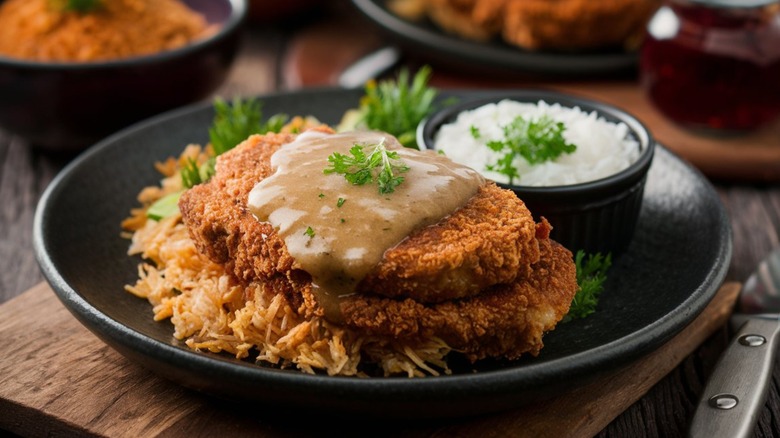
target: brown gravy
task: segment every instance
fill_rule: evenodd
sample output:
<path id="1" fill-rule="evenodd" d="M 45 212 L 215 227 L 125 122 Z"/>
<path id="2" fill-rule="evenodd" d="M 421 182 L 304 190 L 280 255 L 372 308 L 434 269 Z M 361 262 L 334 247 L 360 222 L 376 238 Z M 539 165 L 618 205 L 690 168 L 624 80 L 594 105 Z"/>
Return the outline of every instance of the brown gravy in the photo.
<path id="1" fill-rule="evenodd" d="M 355 293 L 356 285 L 380 262 L 385 251 L 397 244 L 414 231 L 438 222 L 466 203 L 484 182 L 484 178 L 474 171 L 432 151 L 421 151 L 404 148 L 389 134 L 374 132 L 331 134 L 310 131 L 300 135 L 294 142 L 285 145 L 271 157 L 271 166 L 276 172 L 255 186 L 248 198 L 248 207 L 260 221 L 270 222 L 278 231 L 299 268 L 312 275 L 314 292 L 328 319 L 340 321 L 339 298 Z M 393 193 L 380 194 L 376 183 L 353 185 L 342 175 L 322 172 L 329 167 L 328 156 L 335 152 L 347 155 L 354 144 L 365 145 L 364 150 L 368 155 L 382 140 L 388 150 L 396 151 L 409 170 L 399 174 L 404 180 Z"/>

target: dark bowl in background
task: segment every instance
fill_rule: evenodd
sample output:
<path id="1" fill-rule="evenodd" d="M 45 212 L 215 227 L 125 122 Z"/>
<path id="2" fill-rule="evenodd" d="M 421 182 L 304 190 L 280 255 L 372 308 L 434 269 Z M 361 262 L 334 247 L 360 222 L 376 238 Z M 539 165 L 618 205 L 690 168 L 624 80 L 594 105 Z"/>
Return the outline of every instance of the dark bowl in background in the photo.
<path id="1" fill-rule="evenodd" d="M 640 212 L 646 178 L 654 153 L 655 143 L 648 129 L 632 115 L 611 105 L 591 100 L 555 92 L 530 90 L 517 90 L 498 93 L 474 93 L 472 98 L 459 98 L 459 103 L 445 108 L 435 113 L 420 125 L 418 131 L 418 144 L 425 148 L 434 149 L 435 136 L 441 126 L 454 121 L 461 112 L 507 99 L 528 103 L 536 103 L 541 100 L 566 107 L 577 107 L 589 113 L 594 111 L 609 122 L 626 124 L 630 134 L 640 145 L 640 154 L 637 160 L 624 170 L 608 177 L 589 182 L 562 186 L 533 187 L 497 183 L 503 188 L 512 190 L 524 201 L 536 220 L 545 217 L 553 227 L 551 237 L 574 252 L 580 249 L 590 253 L 597 252 L 619 254 L 626 250 L 631 241 Z"/>
<path id="2" fill-rule="evenodd" d="M 247 0 L 182 0 L 185 4 L 204 15 L 209 24 L 220 26 L 215 34 L 177 49 L 143 56 L 108 61 L 67 63 L 30 61 L 0 56 L 0 127 L 22 137 L 34 146 L 54 150 L 77 151 L 126 126 L 159 113 L 206 98 L 223 83 L 234 60 L 240 43 L 240 31 L 247 14 Z"/>

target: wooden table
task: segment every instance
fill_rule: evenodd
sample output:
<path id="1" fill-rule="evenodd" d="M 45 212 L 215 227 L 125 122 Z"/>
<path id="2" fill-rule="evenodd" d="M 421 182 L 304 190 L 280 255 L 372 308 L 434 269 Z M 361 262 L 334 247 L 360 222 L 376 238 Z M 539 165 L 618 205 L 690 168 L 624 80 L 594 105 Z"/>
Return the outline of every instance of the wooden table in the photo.
<path id="1" fill-rule="evenodd" d="M 70 159 L 33 149 L 24 140 L 9 133 L 0 131 L 0 304 L 12 299 L 42 281 L 32 250 L 31 235 L 34 210 L 41 193 L 54 176 Z M 597 435 L 604 437 L 678 436 L 684 434 L 707 376 L 729 336 L 724 326 L 681 362 L 677 367 L 607 426 Z M 739 183 L 716 180 L 714 184 L 730 216 L 734 235 L 734 253 L 727 280 L 743 282 L 761 258 L 780 243 L 780 186 L 777 182 Z M 216 94 L 229 97 L 237 94 L 248 95 L 301 86 L 290 79 L 290 49 L 295 47 L 296 36 L 319 24 L 316 20 L 305 24 L 272 27 L 264 26 L 251 29 L 240 57 L 228 81 Z M 775 366 L 774 381 L 767 404 L 761 415 L 755 436 L 780 438 L 780 362 Z M 431 436 L 440 434 L 476 432 L 477 428 L 448 429 L 447 424 L 419 427 L 411 425 L 403 430 L 417 436 Z M 629 79 L 620 83 L 619 87 L 634 87 Z M 571 84 L 553 83 L 547 85 L 572 88 Z M 501 436 L 501 430 L 491 430 L 489 436 Z M 275 435 L 288 435 L 289 431 L 277 429 Z M 780 148 L 780 138 L 775 146 Z"/>

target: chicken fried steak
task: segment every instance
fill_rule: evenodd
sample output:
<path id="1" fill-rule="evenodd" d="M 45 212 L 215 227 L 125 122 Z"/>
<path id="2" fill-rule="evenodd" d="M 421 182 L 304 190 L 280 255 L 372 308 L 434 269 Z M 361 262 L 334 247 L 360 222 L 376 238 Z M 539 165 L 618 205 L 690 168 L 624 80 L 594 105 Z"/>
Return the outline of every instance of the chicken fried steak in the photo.
<path id="1" fill-rule="evenodd" d="M 217 263 L 223 264 L 242 283 L 262 282 L 284 296 L 299 313 L 308 316 L 319 316 L 372 335 L 401 339 L 438 337 L 473 360 L 488 357 L 515 358 L 524 353 L 538 354 L 542 333 L 552 329 L 567 311 L 577 287 L 571 253 L 548 238 L 549 228 L 545 221 L 537 226 L 527 208 L 515 195 L 481 179 L 458 209 L 415 230 L 380 254 L 379 260 L 363 277 L 355 279 L 353 289 L 334 298 L 320 292 L 312 277 L 291 254 L 279 227 L 258 219 L 249 209 L 248 198 L 254 187 L 274 174 L 270 157 L 283 146 L 297 140 L 293 134 L 269 134 L 253 137 L 218 158 L 215 176 L 207 183 L 194 187 L 182 195 L 180 206 L 183 219 L 198 250 Z M 404 184 L 412 188 L 414 173 L 410 171 Z M 405 196 L 401 191 L 384 195 L 384 199 Z M 388 148 L 401 148 L 392 138 Z M 320 211 L 327 213 L 336 209 L 323 206 Z M 310 228 L 308 238 L 314 241 L 315 231 Z M 355 202 L 348 197 L 345 207 Z"/>

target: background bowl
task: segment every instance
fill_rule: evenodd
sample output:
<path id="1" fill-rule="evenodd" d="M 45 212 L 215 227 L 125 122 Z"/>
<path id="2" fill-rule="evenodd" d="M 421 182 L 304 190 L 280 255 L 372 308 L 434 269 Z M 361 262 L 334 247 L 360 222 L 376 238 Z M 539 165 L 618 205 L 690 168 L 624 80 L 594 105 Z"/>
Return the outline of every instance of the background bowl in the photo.
<path id="1" fill-rule="evenodd" d="M 35 146 L 50 149 L 76 150 L 85 148 L 100 139 L 132 123 L 173 108 L 197 101 L 208 96 L 223 82 L 236 55 L 240 39 L 240 29 L 247 13 L 247 0 L 182 0 L 188 6 L 204 15 L 209 24 L 220 26 L 214 35 L 177 49 L 144 56 L 116 60 L 84 63 L 41 62 L 16 59 L 0 56 L 0 127 L 24 138 Z"/>
<path id="2" fill-rule="evenodd" d="M 594 111 L 609 122 L 627 124 L 628 134 L 640 145 L 640 154 L 637 160 L 621 172 L 595 181 L 565 186 L 531 187 L 498 183 L 501 187 L 512 190 L 524 201 L 537 220 L 544 216 L 553 226 L 551 237 L 574 252 L 581 249 L 591 253 L 597 252 L 618 254 L 626 250 L 632 238 L 641 207 L 646 176 L 654 155 L 655 143 L 648 129 L 634 117 L 622 110 L 607 104 L 554 92 L 528 90 L 497 93 L 474 93 L 473 98 L 462 99 L 457 103 L 435 113 L 420 125 L 418 131 L 418 144 L 433 150 L 435 136 L 441 126 L 454 121 L 461 112 L 506 99 L 527 103 L 536 103 L 541 100 L 551 104 L 557 103 L 564 107 L 577 107 L 589 113 Z"/>

